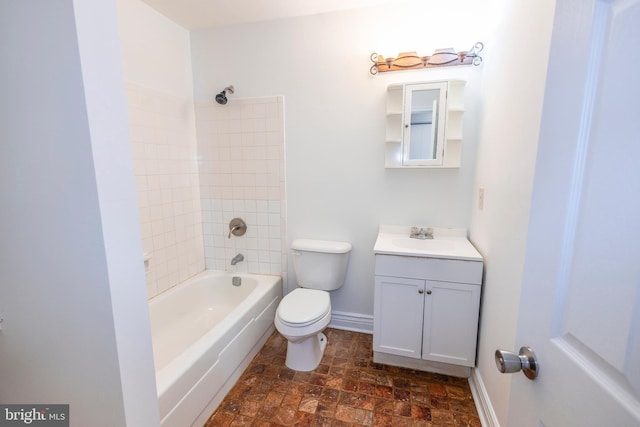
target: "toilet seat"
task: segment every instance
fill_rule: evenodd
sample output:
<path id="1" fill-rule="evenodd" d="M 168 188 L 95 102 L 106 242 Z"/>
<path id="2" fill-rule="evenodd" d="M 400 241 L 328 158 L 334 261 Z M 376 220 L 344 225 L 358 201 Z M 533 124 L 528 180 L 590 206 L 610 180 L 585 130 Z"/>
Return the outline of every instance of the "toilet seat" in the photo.
<path id="1" fill-rule="evenodd" d="M 301 288 L 297 288 L 283 298 L 280 303 L 277 310 L 277 316 L 282 323 L 290 327 L 304 327 L 314 323 L 328 314 L 331 308 L 329 293 L 325 291 Z"/>

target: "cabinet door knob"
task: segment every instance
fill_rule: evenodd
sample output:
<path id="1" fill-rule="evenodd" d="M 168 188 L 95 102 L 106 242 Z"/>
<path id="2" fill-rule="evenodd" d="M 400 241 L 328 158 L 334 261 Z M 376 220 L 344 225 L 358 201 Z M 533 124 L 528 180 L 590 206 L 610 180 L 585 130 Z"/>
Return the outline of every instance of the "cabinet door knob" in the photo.
<path id="1" fill-rule="evenodd" d="M 418 292 L 419 294 L 423 294 L 424 292 L 424 290 L 423 289 L 419 289 Z"/>
<path id="2" fill-rule="evenodd" d="M 430 291 L 429 289 L 426 293 L 429 295 L 433 294 L 432 293 L 431 289 Z"/>

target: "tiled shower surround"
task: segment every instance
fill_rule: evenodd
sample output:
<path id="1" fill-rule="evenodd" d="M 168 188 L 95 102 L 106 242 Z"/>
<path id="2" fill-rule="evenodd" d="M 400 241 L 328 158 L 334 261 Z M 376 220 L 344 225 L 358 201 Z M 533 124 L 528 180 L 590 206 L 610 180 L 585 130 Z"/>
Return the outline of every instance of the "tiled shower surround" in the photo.
<path id="1" fill-rule="evenodd" d="M 285 175 L 284 168 L 283 97 L 241 99 L 230 97 L 228 105 L 220 106 L 213 100 L 194 105 L 192 100 L 169 95 L 127 82 L 127 97 L 137 191 L 144 251 L 152 257 L 145 265 L 148 297 L 153 297 L 207 268 L 252 273 L 281 275 L 286 285 Z M 228 238 L 228 222 L 235 217 L 242 217 L 249 227 L 245 236 Z M 234 267 L 230 265 L 230 259 L 240 252 L 246 259 Z"/>
<path id="2" fill-rule="evenodd" d="M 283 116 L 283 97 L 272 97 L 245 99 L 231 98 L 224 107 L 213 102 L 196 104 L 196 120 L 204 229 L 204 242 L 206 265 L 209 269 L 280 275 L 286 278 L 286 258 L 284 249 L 286 244 L 285 223 L 286 218 Z M 230 219 L 241 216 L 248 226 L 245 236 L 228 238 Z M 242 253 L 246 259 L 235 266 L 230 266 L 230 259 L 238 253 Z"/>
<path id="3" fill-rule="evenodd" d="M 196 143 L 194 109 L 192 101 L 154 91 L 128 82 L 126 88 L 133 156 L 144 251 L 152 257 L 145 265 L 148 298 L 152 297 L 204 270 L 204 256 L 201 207 Z"/>

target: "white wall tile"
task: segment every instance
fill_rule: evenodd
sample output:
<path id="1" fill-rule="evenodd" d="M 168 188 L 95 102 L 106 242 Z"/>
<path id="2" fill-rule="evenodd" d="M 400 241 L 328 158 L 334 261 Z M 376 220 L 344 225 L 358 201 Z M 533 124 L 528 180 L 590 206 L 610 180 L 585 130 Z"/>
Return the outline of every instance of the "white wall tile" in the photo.
<path id="1" fill-rule="evenodd" d="M 153 256 L 146 266 L 147 288 L 150 298 L 206 268 L 286 276 L 286 215 L 285 204 L 283 114 L 281 97 L 234 99 L 233 105 L 198 104 L 194 111 L 190 101 L 151 90 L 132 84 L 127 85 L 132 145 L 144 249 Z M 235 217 L 241 217 L 248 223 L 246 236 L 227 238 L 228 222 Z M 245 252 L 245 261 L 230 267 L 230 259 L 240 251 Z"/>
<path id="2" fill-rule="evenodd" d="M 206 263 L 207 267 L 232 271 L 244 271 L 252 273 L 284 275 L 286 258 L 283 254 L 283 244 L 286 240 L 284 201 L 284 137 L 282 133 L 283 112 L 279 105 L 280 97 L 250 99 L 233 99 L 232 103 L 222 106 L 211 103 L 196 104 L 196 125 L 199 146 L 198 157 L 206 167 L 201 167 L 200 176 Z M 235 217 L 242 217 L 249 227 L 245 236 L 228 238 L 228 222 Z M 230 266 L 230 259 L 241 251 L 245 256 L 245 261 L 235 266 Z"/>
<path id="3" fill-rule="evenodd" d="M 141 223 L 143 232 L 143 248 L 153 256 L 146 266 L 147 291 L 150 298 L 203 270 L 205 265 L 205 252 L 203 242 L 202 218 L 195 132 L 195 114 L 192 101 L 145 88 L 128 82 L 126 86 L 134 163 Z"/>

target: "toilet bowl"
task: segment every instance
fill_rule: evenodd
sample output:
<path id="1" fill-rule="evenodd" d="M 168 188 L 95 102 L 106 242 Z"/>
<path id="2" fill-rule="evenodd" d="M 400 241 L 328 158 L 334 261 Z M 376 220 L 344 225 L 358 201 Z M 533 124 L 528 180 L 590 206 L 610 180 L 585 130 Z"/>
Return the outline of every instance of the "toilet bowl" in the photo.
<path id="1" fill-rule="evenodd" d="M 322 332 L 329 324 L 331 317 L 331 308 L 329 295 L 327 291 L 299 288 L 293 291 L 283 298 L 278 307 L 274 321 L 277 329 L 288 341 L 286 361 L 286 366 L 297 371 L 311 371 L 318 366 L 322 358 L 327 342 L 326 336 Z"/>
<path id="2" fill-rule="evenodd" d="M 327 337 L 321 332 L 328 326 L 331 319 L 331 304 L 329 291 L 337 289 L 343 285 L 345 278 L 351 244 L 342 242 L 297 239 L 292 242 L 294 270 L 299 287 L 288 294 L 282 299 L 277 309 L 274 321 L 275 327 L 288 341 L 287 347 L 286 366 L 296 371 L 312 371 L 320 364 L 327 342 Z"/>

